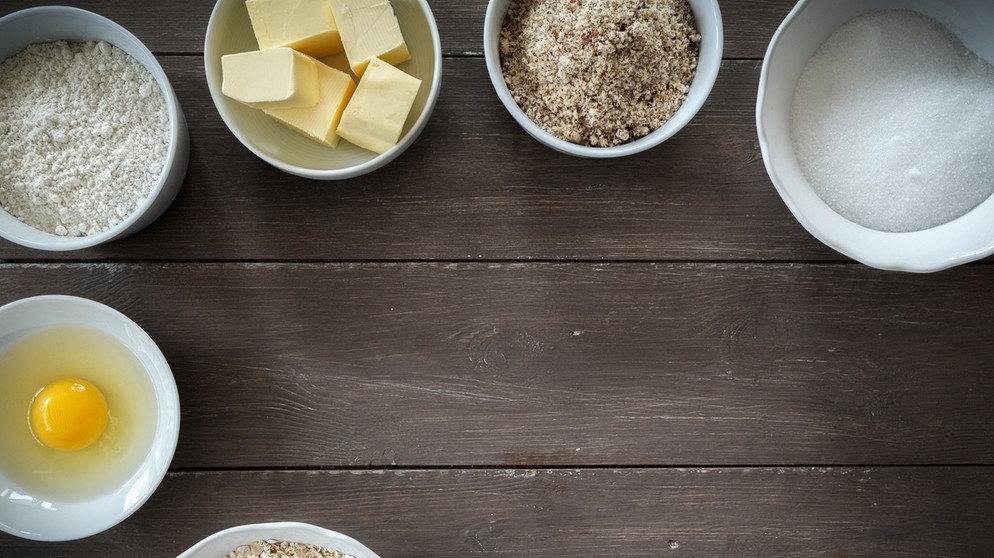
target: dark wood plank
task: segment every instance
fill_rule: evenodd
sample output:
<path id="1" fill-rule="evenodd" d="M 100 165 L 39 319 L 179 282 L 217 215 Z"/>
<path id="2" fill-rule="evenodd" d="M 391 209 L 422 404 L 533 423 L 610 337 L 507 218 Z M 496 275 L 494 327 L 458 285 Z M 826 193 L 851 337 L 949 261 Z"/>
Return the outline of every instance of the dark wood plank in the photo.
<path id="1" fill-rule="evenodd" d="M 206 28 L 214 3 L 208 0 L 171 0 L 167 2 L 116 1 L 98 0 L 78 0 L 64 4 L 94 12 L 113 20 L 127 29 L 138 38 L 155 54 L 175 53 L 196 54 L 202 55 Z M 0 16 L 26 8 L 58 4 L 54 2 L 43 0 L 0 0 Z"/>
<path id="2" fill-rule="evenodd" d="M 342 182 L 315 182 L 284 174 L 263 163 L 237 142 L 213 109 L 198 59 L 168 56 L 164 61 L 191 122 L 192 148 L 188 178 L 172 207 L 145 231 L 99 248 L 63 254 L 32 251 L 5 241 L 0 244 L 0 258 L 25 260 L 68 259 L 404 260 L 523 260 L 625 259 L 644 260 L 838 260 L 844 258 L 815 240 L 792 217 L 770 183 L 761 160 L 754 125 L 755 86 L 760 66 L 756 61 L 726 62 L 713 96 L 697 119 L 677 136 L 644 155 L 608 161 L 578 159 L 555 154 L 528 137 L 509 116 L 493 92 L 481 59 L 471 58 L 448 60 L 442 95 L 431 122 L 412 148 L 389 166 L 364 177 Z"/>
<path id="3" fill-rule="evenodd" d="M 162 218 L 140 234 L 97 248 L 69 253 L 45 253 L 0 241 L 0 260 L 152 259 L 275 260 L 567 260 L 794 261 L 838 261 L 846 259 L 813 238 L 791 216 L 766 175 L 755 134 L 754 111 L 760 64 L 757 60 L 726 60 L 711 98 L 696 119 L 676 137 L 644 155 L 609 161 L 576 159 L 551 152 L 527 136 L 508 115 L 493 92 L 481 57 L 447 58 L 442 95 L 430 125 L 408 153 L 384 169 L 358 179 L 330 183 L 310 181 L 284 174 L 258 160 L 225 128 L 209 98 L 201 59 L 195 56 L 160 56 L 191 122 L 191 166 L 181 194 Z M 761 19 L 777 19 L 760 3 L 738 2 L 728 9 L 753 15 L 730 18 L 729 27 L 757 27 Z M 464 20 L 472 8 L 461 5 L 449 15 Z M 163 29 L 173 28 L 174 16 L 163 16 Z"/>
<path id="4" fill-rule="evenodd" d="M 432 121 L 410 151 L 387 168 L 354 180 L 327 184 L 295 178 L 264 165 L 237 142 L 214 111 L 203 76 L 202 47 L 212 0 L 157 3 L 81 0 L 72 4 L 110 16 L 144 40 L 163 62 L 192 126 L 190 175 L 173 207 L 145 232 L 103 247 L 65 254 L 35 252 L 0 240 L 0 303 L 47 292 L 73 294 L 105 302 L 131 316 L 159 342 L 173 366 L 182 402 L 182 432 L 171 472 L 149 503 L 120 526 L 82 541 L 42 544 L 0 534 L 0 556 L 174 556 L 214 530 L 248 522 L 297 519 L 347 532 L 387 557 L 512 556 L 988 556 L 994 541 L 989 525 L 994 502 L 994 319 L 988 309 L 994 258 L 930 276 L 884 273 L 849 262 L 808 235 L 791 216 L 766 177 L 755 134 L 756 87 L 766 45 L 794 0 L 724 0 L 725 58 L 714 92 L 697 118 L 676 137 L 646 154 L 615 161 L 578 160 L 553 153 L 534 142 L 510 119 L 492 90 L 482 57 L 483 0 L 429 0 L 441 30 L 445 62 L 443 92 Z M 0 15 L 45 1 L 0 0 Z"/>
<path id="5" fill-rule="evenodd" d="M 984 557 L 994 546 L 994 535 L 989 526 L 994 497 L 994 479 L 987 468 L 804 468 L 634 469 L 557 469 L 195 472 L 170 474 L 146 505 L 121 525 L 93 537 L 68 543 L 35 543 L 0 535 L 5 556 L 140 556 L 149 558 L 175 556 L 208 534 L 236 524 L 278 520 L 300 520 L 356 536 L 384 558 L 452 558 L 472 555 L 547 558 L 567 556 L 719 556 Z"/>
<path id="6" fill-rule="evenodd" d="M 165 2 L 110 2 L 99 0 L 78 0 L 71 5 L 99 13 L 116 21 L 141 39 L 154 53 L 202 55 L 207 24 L 215 2 L 208 0 L 184 0 Z M 790 0 L 723 0 L 720 5 L 725 29 L 724 57 L 732 59 L 761 59 L 773 33 L 794 2 Z M 487 4 L 486 0 L 429 0 L 442 40 L 443 51 L 446 56 L 483 56 L 482 38 L 483 22 Z M 34 6 L 52 4 L 44 0 L 0 0 L 0 15 Z"/>
<path id="7" fill-rule="evenodd" d="M 881 273 L 857 265 L 551 264 L 232 264 L 0 266 L 0 289 L 5 301 L 51 291 L 101 299 L 131 316 L 157 340 L 173 366 L 183 405 L 183 432 L 173 465 L 182 468 L 252 467 L 591 466 L 611 465 L 982 464 L 994 461 L 994 377 L 990 346 L 994 324 L 988 293 L 994 266 L 969 266 L 934 276 Z"/>

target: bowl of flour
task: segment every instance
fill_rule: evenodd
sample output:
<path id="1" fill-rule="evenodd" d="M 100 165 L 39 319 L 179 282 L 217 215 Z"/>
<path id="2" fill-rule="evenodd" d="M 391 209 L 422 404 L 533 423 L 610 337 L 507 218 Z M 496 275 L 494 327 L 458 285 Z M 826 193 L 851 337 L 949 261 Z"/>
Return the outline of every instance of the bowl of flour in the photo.
<path id="1" fill-rule="evenodd" d="M 994 255 L 994 54 L 994 4 L 986 0 L 801 0 L 787 16 L 770 42 L 762 68 L 756 112 L 758 133 L 764 162 L 773 184 L 799 223 L 816 238 L 844 255 L 874 268 L 912 272 L 933 272 Z"/>
<path id="2" fill-rule="evenodd" d="M 98 14 L 72 7 L 46 6 L 22 10 L 0 18 L 0 236 L 21 245 L 41 250 L 62 251 L 88 248 L 135 233 L 157 219 L 173 201 L 185 178 L 189 154 L 189 136 L 185 117 L 164 71 L 143 43 L 120 25 Z"/>

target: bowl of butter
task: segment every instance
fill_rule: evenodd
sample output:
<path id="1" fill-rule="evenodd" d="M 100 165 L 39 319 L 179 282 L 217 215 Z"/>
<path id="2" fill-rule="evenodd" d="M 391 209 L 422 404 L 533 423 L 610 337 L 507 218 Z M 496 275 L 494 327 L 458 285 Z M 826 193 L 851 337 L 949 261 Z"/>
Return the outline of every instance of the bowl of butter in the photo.
<path id="1" fill-rule="evenodd" d="M 338 180 L 356 177 L 374 171 L 396 158 L 414 142 L 427 123 L 437 99 L 441 81 L 441 44 L 435 21 L 427 0 L 301 0 L 291 3 L 275 0 L 218 0 L 207 26 L 204 53 L 205 70 L 211 97 L 224 123 L 244 146 L 267 163 L 293 175 L 319 180 Z"/>

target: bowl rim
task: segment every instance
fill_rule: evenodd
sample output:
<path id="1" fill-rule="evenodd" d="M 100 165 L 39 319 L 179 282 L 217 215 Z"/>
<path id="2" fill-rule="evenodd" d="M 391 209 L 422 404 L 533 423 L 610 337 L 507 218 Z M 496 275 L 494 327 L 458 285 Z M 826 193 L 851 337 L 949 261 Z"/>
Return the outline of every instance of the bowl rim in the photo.
<path id="1" fill-rule="evenodd" d="M 13 326 L 8 335 L 62 325 L 93 327 L 116 338 L 120 337 L 102 327 L 95 326 L 82 318 L 99 315 L 118 326 L 139 343 L 142 351 L 154 366 L 143 366 L 152 385 L 158 405 L 153 441 L 141 464 L 122 485 L 108 492 L 82 500 L 47 501 L 19 491 L 0 469 L 0 512 L 8 508 L 11 512 L 10 516 L 0 515 L 0 531 L 23 538 L 47 542 L 75 540 L 102 532 L 122 522 L 140 508 L 154 493 L 165 477 L 178 444 L 180 425 L 180 404 L 177 386 L 168 362 L 157 345 L 144 329 L 123 313 L 105 304 L 89 299 L 71 295 L 47 294 L 19 299 L 0 306 L 0 315 L 22 312 L 37 306 L 58 306 L 63 314 L 58 318 L 43 320 L 43 324 Z M 94 514 L 94 508 L 115 510 L 104 515 Z M 133 346 L 127 348 L 134 353 Z"/>
<path id="2" fill-rule="evenodd" d="M 215 59 L 209 56 L 211 39 L 216 28 L 222 4 L 234 0 L 217 0 L 212 10 L 206 29 L 204 41 L 204 69 L 210 95 L 216 110 L 228 129 L 244 147 L 268 164 L 289 174 L 315 180 L 343 180 L 357 177 L 375 171 L 400 156 L 417 138 L 426 126 L 439 97 L 442 78 L 442 51 L 440 35 L 434 15 L 427 0 L 410 0 L 417 4 L 424 13 L 432 40 L 433 64 L 431 83 L 423 110 L 413 124 L 409 132 L 395 145 L 386 151 L 360 164 L 336 169 L 317 169 L 303 167 L 286 163 L 262 151 L 240 130 L 232 116 L 223 107 L 223 94 L 213 84 L 210 78 L 211 74 L 220 75 L 220 58 Z"/>
<path id="3" fill-rule="evenodd" d="M 698 66 L 687 98 L 675 114 L 662 126 L 649 134 L 628 143 L 608 147 L 586 146 L 564 140 L 550 133 L 527 117 L 511 96 L 503 76 L 498 45 L 500 32 L 510 0 L 489 0 L 485 13 L 483 34 L 484 54 L 490 81 L 499 99 L 515 121 L 531 136 L 541 143 L 561 153 L 586 158 L 616 158 L 637 154 L 659 145 L 683 129 L 697 114 L 707 101 L 719 74 L 723 54 L 724 38 L 723 22 L 718 0 L 687 0 L 696 21 L 704 19 L 715 24 L 702 29 L 698 24 L 698 31 L 702 36 Z M 702 67 L 701 61 L 705 59 L 706 52 L 711 63 Z"/>
<path id="4" fill-rule="evenodd" d="M 207 536 L 179 555 L 178 558 L 196 558 L 203 553 L 223 547 L 229 552 L 239 545 L 263 539 L 272 539 L 323 545 L 352 555 L 356 558 L 380 558 L 377 554 L 359 541 L 345 534 L 305 522 L 293 521 L 274 521 L 239 525 L 226 528 Z M 343 550 L 332 545 L 345 546 Z M 208 554 L 204 554 L 201 558 L 207 558 Z"/>
<path id="5" fill-rule="evenodd" d="M 777 28 L 767 47 L 761 70 L 755 112 L 757 134 L 764 165 L 771 181 L 790 212 L 807 232 L 830 248 L 860 263 L 880 270 L 919 273 L 932 273 L 994 255 L 994 223 L 990 218 L 994 213 L 994 194 L 960 217 L 928 229 L 906 232 L 889 232 L 872 229 L 845 219 L 823 201 L 808 184 L 790 186 L 783 178 L 774 158 L 770 129 L 775 126 L 767 121 L 778 108 L 767 105 L 775 60 L 786 34 L 819 0 L 799 0 Z M 954 247 L 943 241 L 951 233 L 962 237 L 969 233 L 975 236 Z M 882 8 L 873 3 L 861 5 L 862 13 Z M 797 164 L 792 148 L 790 158 Z"/>
<path id="6" fill-rule="evenodd" d="M 165 191 L 171 180 L 175 179 L 174 174 L 185 175 L 187 166 L 188 132 L 184 114 L 178 99 L 164 70 L 154 55 L 138 37 L 118 23 L 98 13 L 71 6 L 50 5 L 26 8 L 0 17 L 0 28 L 9 25 L 15 25 L 26 19 L 55 16 L 80 18 L 100 26 L 125 39 L 120 41 L 101 39 L 123 50 L 149 71 L 159 86 L 164 98 L 169 118 L 169 144 L 160 175 L 147 196 L 132 213 L 119 223 L 106 231 L 81 237 L 63 237 L 29 226 L 0 208 L 2 212 L 14 220 L 7 220 L 13 231 L 0 224 L 0 237 L 29 248 L 48 251 L 67 251 L 89 248 L 133 233 L 146 225 L 136 226 L 148 218 L 149 211 L 160 204 L 168 205 L 178 192 L 179 187 L 170 192 Z M 66 39 L 46 35 L 28 44 Z M 43 236 L 44 240 L 37 240 L 37 236 Z"/>

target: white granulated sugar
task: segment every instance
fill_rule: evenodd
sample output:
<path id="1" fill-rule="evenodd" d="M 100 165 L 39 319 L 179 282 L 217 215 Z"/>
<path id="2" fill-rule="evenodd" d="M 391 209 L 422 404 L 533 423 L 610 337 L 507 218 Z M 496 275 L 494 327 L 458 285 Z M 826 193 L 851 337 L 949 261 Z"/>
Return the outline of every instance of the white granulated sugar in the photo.
<path id="1" fill-rule="evenodd" d="M 35 44 L 0 63 L 0 203 L 7 212 L 37 229 L 63 236 L 85 236 L 105 231 L 129 217 L 147 197 L 160 177 L 168 151 L 170 126 L 165 100 L 151 73 L 129 54 L 105 42 L 57 42 Z"/>
<path id="2" fill-rule="evenodd" d="M 793 145 L 803 173 L 820 197 L 843 217 L 869 228 L 890 232 L 907 232 L 934 227 L 963 215 L 994 194 L 994 67 L 968 50 L 956 37 L 934 20 L 913 12 L 889 10 L 866 13 L 842 26 L 820 47 L 803 71 L 795 91 L 790 123 Z"/>

